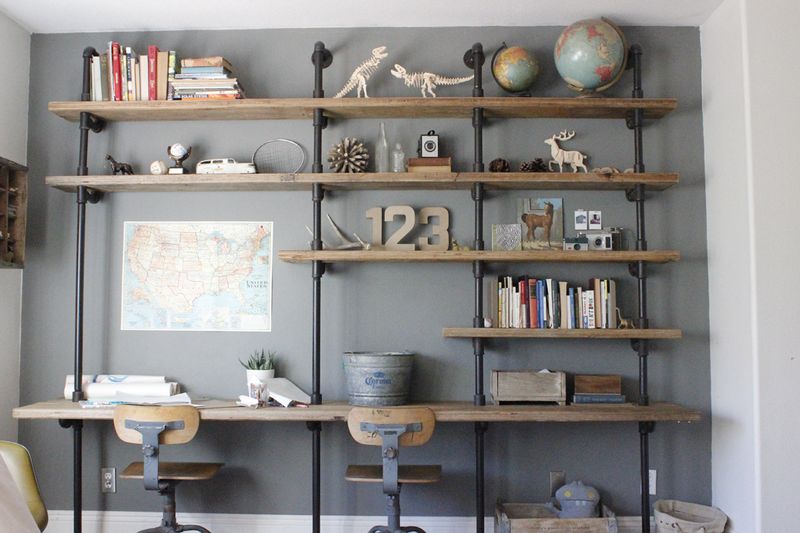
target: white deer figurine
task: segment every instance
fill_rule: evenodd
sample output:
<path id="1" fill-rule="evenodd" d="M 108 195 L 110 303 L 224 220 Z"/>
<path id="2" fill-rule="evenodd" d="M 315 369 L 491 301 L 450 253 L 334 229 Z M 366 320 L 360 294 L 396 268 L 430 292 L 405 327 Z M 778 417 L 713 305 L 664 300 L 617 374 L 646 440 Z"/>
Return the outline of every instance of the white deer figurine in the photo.
<path id="1" fill-rule="evenodd" d="M 589 157 L 580 152 L 573 150 L 564 150 L 559 146 L 558 141 L 564 141 L 572 139 L 575 135 L 575 131 L 567 133 L 567 130 L 563 130 L 562 132 L 545 140 L 544 143 L 551 147 L 551 156 L 553 159 L 548 162 L 548 169 L 551 169 L 554 163 L 558 164 L 559 172 L 563 172 L 563 164 L 569 164 L 572 168 L 572 172 L 577 172 L 577 168 L 582 168 L 584 172 L 588 172 L 583 160 Z"/>

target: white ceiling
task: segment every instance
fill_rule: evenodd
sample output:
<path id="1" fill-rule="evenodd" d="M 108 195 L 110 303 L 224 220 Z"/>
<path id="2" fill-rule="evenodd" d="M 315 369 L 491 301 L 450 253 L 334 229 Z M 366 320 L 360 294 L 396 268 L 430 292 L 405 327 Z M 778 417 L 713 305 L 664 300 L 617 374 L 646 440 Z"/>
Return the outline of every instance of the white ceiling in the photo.
<path id="1" fill-rule="evenodd" d="M 393 2 L 374 0 L 367 2 L 352 0 L 42 0 L 0 0 L 0 10 L 33 33 L 58 33 L 114 31 L 283 28 L 350 27 L 529 26 L 567 25 L 579 19 L 603 15 L 622 25 L 700 26 L 723 0 L 501 0 L 496 3 L 490 0 L 404 0 Z"/>

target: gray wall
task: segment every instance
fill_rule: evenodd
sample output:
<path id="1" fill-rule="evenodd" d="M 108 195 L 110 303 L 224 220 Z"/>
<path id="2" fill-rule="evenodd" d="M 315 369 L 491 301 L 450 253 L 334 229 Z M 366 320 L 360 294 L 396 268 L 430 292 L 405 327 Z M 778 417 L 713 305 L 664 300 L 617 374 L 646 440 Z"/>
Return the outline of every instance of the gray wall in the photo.
<path id="1" fill-rule="evenodd" d="M 285 30 L 59 35 L 33 36 L 29 157 L 31 169 L 29 254 L 24 295 L 22 404 L 58 396 L 71 366 L 75 197 L 43 186 L 44 176 L 74 173 L 78 143 L 77 127 L 47 112 L 48 101 L 77 99 L 80 87 L 80 54 L 85 45 L 103 46 L 111 38 L 142 50 L 152 42 L 188 57 L 223 53 L 236 66 L 250 97 L 295 97 L 311 95 L 314 74 L 309 59 L 315 40 L 323 40 L 336 55 L 325 75 L 328 94 L 334 93 L 375 45 L 386 44 L 392 56 L 386 62 L 456 74 L 464 71 L 460 57 L 473 42 L 481 40 L 490 52 L 503 40 L 534 48 L 545 66 L 538 94 L 569 96 L 549 59 L 559 28 Z M 230 398 L 242 392 L 244 375 L 236 360 L 260 345 L 281 353 L 281 373 L 310 390 L 310 266 L 275 263 L 273 332 L 268 334 L 120 332 L 119 326 L 122 223 L 126 220 L 274 220 L 276 250 L 306 247 L 311 205 L 308 193 L 135 193 L 110 195 L 87 211 L 86 372 L 163 373 L 182 382 L 191 394 Z M 652 325 L 683 328 L 683 341 L 652 343 L 651 392 L 653 399 L 677 401 L 709 414 L 709 354 L 699 36 L 696 28 L 627 28 L 627 38 L 644 46 L 646 95 L 678 97 L 679 110 L 645 129 L 645 161 L 649 170 L 681 172 L 681 186 L 652 196 L 647 208 L 650 247 L 681 249 L 683 262 L 653 268 L 649 286 Z M 469 324 L 472 313 L 472 277 L 469 265 L 337 265 L 330 268 L 323 282 L 323 398 L 330 400 L 345 398 L 340 354 L 345 350 L 409 349 L 419 353 L 414 400 L 471 400 L 473 388 L 471 342 L 441 338 L 442 326 Z M 497 498 L 509 501 L 544 501 L 549 469 L 597 485 L 616 511 L 634 515 L 639 507 L 637 424 L 495 424 L 487 435 L 487 510 Z M 195 511 L 306 514 L 310 512 L 310 435 L 303 424 L 206 423 L 192 444 L 165 453 L 185 459 L 224 461 L 227 467 L 213 485 L 189 484 L 182 488 L 182 509 Z M 195 147 L 193 159 L 229 155 L 245 161 L 262 141 L 277 137 L 297 138 L 308 150 L 313 140 L 310 122 L 117 123 L 91 138 L 89 173 L 107 173 L 102 159 L 107 152 L 145 172 L 151 160 L 165 158 L 165 147 L 176 140 Z M 552 120 L 491 121 L 485 134 L 485 160 L 504 155 L 514 162 L 547 154 L 544 138 L 565 127 L 579 132 L 571 146 L 588 152 L 591 166 L 630 166 L 633 158 L 632 136 L 622 121 Z M 582 373 L 611 372 L 624 374 L 626 393 L 635 397 L 637 360 L 626 341 L 496 341 L 490 344 L 485 368 L 550 368 Z M 473 429 L 471 424 L 440 424 L 430 445 L 405 453 L 408 460 L 442 463 L 443 483 L 407 491 L 403 511 L 412 514 L 471 515 L 473 511 Z M 659 496 L 710 502 L 710 423 L 697 424 L 659 424 L 651 442 L 652 467 L 658 469 Z M 331 424 L 323 432 L 323 514 L 381 514 L 382 496 L 375 486 L 357 487 L 342 480 L 346 463 L 376 460 L 375 452 L 352 443 L 343 424 Z M 328 194 L 323 208 L 345 227 L 369 235 L 365 210 L 380 204 L 443 205 L 451 209 L 453 236 L 468 243 L 472 225 L 472 205 L 467 192 L 362 192 Z M 159 503 L 136 482 L 120 482 L 116 495 L 100 495 L 97 476 L 100 465 L 123 466 L 138 455 L 136 448 L 119 443 L 107 423 L 88 423 L 85 436 L 86 508 L 153 511 Z M 20 439 L 31 447 L 50 509 L 70 507 L 70 433 L 49 422 L 24 422 Z M 486 224 L 513 221 L 518 197 L 563 195 L 567 217 L 578 207 L 602 209 L 605 224 L 633 228 L 634 210 L 621 193 L 579 192 L 493 192 L 486 206 Z M 444 138 L 459 170 L 470 169 L 472 133 L 467 120 L 387 120 L 390 143 L 400 140 L 410 153 L 418 134 L 434 127 Z M 492 266 L 490 273 L 527 273 L 582 282 L 593 276 L 615 276 L 621 284 L 622 309 L 633 315 L 636 287 L 622 265 Z M 375 139 L 377 120 L 333 122 L 323 137 L 326 148 L 345 134 Z M 369 85 L 371 95 L 415 95 L 384 68 Z M 610 95 L 628 96 L 631 82 L 629 73 Z M 470 87 L 442 88 L 440 95 L 467 95 Z M 487 73 L 487 95 L 501 94 Z"/>

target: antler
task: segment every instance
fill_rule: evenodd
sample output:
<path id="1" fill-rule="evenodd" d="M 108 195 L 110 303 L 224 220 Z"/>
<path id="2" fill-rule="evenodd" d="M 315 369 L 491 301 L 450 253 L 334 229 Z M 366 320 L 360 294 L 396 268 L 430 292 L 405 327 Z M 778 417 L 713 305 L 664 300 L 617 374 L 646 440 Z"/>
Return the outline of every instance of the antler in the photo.
<path id="1" fill-rule="evenodd" d="M 564 130 L 561 132 L 556 136 L 554 136 L 554 139 L 564 141 L 569 140 L 575 136 L 575 132 L 574 130 L 571 132 L 567 133 L 567 130 Z"/>

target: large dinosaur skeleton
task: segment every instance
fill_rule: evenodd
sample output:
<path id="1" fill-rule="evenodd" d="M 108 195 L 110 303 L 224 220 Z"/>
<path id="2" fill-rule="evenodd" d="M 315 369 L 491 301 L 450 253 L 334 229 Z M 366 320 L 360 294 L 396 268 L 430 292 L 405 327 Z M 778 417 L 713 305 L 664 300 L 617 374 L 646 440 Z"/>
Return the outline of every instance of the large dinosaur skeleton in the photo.
<path id="1" fill-rule="evenodd" d="M 436 97 L 434 90 L 439 86 L 446 86 L 462 84 L 473 79 L 474 75 L 466 77 L 448 77 L 428 72 L 420 72 L 408 73 L 405 68 L 396 63 L 390 73 L 397 78 L 402 79 L 407 87 L 415 87 L 420 89 L 423 97 L 431 96 Z"/>
<path id="2" fill-rule="evenodd" d="M 372 56 L 355 68 L 348 81 L 344 86 L 333 98 L 340 98 L 351 92 L 353 89 L 357 89 L 357 97 L 361 97 L 362 91 L 364 97 L 368 99 L 367 88 L 367 82 L 370 78 L 377 70 L 382 59 L 387 57 L 386 46 L 380 46 L 372 50 Z"/>

